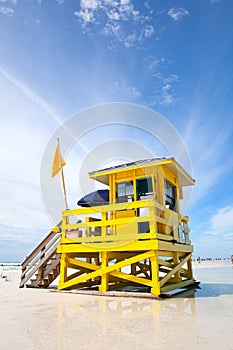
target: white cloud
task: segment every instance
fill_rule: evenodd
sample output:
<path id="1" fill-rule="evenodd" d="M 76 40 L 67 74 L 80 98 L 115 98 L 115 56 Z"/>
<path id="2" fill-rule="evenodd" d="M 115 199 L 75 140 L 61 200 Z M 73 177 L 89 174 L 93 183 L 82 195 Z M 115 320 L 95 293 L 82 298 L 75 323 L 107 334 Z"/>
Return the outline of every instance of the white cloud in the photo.
<path id="1" fill-rule="evenodd" d="M 5 14 L 3 15 L 7 15 L 9 16 L 14 14 L 14 9 L 9 7 L 5 7 L 1 6 L 0 9 L 0 13 Z"/>
<path id="2" fill-rule="evenodd" d="M 73 13 L 79 20 L 85 32 L 93 29 L 88 25 L 94 24 L 100 28 L 100 33 L 105 36 L 109 36 L 121 43 L 127 48 L 136 47 L 138 45 L 142 45 L 143 41 L 152 37 L 155 32 L 154 26 L 150 23 L 150 16 L 144 14 L 135 9 L 135 6 L 132 0 L 111 1 L 107 0 L 82 0 L 80 3 L 80 8 Z M 134 26 L 137 21 L 138 27 Z M 145 5 L 145 10 L 148 11 L 148 9 Z M 115 47 L 112 42 L 112 47 Z"/>
<path id="3" fill-rule="evenodd" d="M 162 92 L 160 98 L 160 104 L 166 107 L 171 105 L 175 103 L 176 99 L 173 93 L 169 92 L 169 90 L 165 90 L 164 92 L 162 87 Z"/>
<path id="4" fill-rule="evenodd" d="M 174 90 L 172 84 L 173 82 L 177 82 L 179 79 L 177 75 L 176 74 L 172 74 L 167 77 L 163 79 L 163 85 L 160 92 L 160 104 L 166 107 L 171 105 L 175 103 L 177 100 L 177 98 L 175 96 Z"/>
<path id="5" fill-rule="evenodd" d="M 107 23 L 103 30 L 103 34 L 107 36 L 113 36 L 119 38 L 120 38 L 121 34 L 121 28 L 119 23 L 109 23 L 111 22 Z"/>
<path id="6" fill-rule="evenodd" d="M 81 20 L 83 26 L 85 27 L 87 24 L 95 21 L 95 12 L 99 9 L 101 5 L 101 1 L 97 0 L 81 0 L 80 3 L 80 9 L 79 11 L 75 11 L 74 14 L 76 16 Z"/>
<path id="7" fill-rule="evenodd" d="M 179 79 L 178 75 L 174 74 L 169 75 L 168 77 L 164 78 L 164 82 L 165 84 L 173 82 L 175 82 L 179 81 Z"/>
<path id="8" fill-rule="evenodd" d="M 108 12 L 107 15 L 109 19 L 114 20 L 120 20 L 120 16 L 119 12 L 115 11 L 116 10 L 112 10 Z"/>
<path id="9" fill-rule="evenodd" d="M 166 92 L 170 90 L 171 90 L 171 85 L 167 83 L 168 84 L 165 84 L 162 88 L 162 92 Z"/>
<path id="10" fill-rule="evenodd" d="M 146 25 L 144 29 L 144 35 L 147 39 L 148 38 L 152 37 L 155 32 L 154 27 L 151 25 Z"/>
<path id="11" fill-rule="evenodd" d="M 145 63 L 148 69 L 152 72 L 156 72 L 161 65 L 165 63 L 165 59 L 164 57 L 160 58 L 158 58 L 154 56 L 148 56 L 147 58 L 146 56 Z M 161 76 L 160 79 L 162 79 Z"/>
<path id="12" fill-rule="evenodd" d="M 123 43 L 124 41 L 124 46 L 127 48 L 134 47 L 136 42 L 137 42 L 137 37 L 135 32 L 123 38 L 122 39 Z"/>
<path id="13" fill-rule="evenodd" d="M 225 150 L 229 147 L 228 143 L 231 136 L 231 129 L 224 124 L 218 122 L 215 126 L 214 120 L 216 115 L 212 113 L 211 123 L 206 120 L 206 113 L 200 110 L 201 106 L 195 105 L 190 105 L 190 115 L 187 116 L 185 129 L 184 127 L 183 132 L 184 142 L 189 150 L 193 165 L 194 176 L 196 180 L 196 183 L 194 187 L 192 202 L 197 203 L 201 199 L 208 196 L 218 183 L 229 170 L 232 169 L 232 162 L 231 162 L 228 154 Z"/>
<path id="14" fill-rule="evenodd" d="M 233 232 L 233 206 L 228 206 L 219 209 L 212 216 L 205 224 L 206 230 L 201 230 L 200 235 L 196 235 L 193 231 L 192 241 L 193 240 L 196 256 L 200 255 L 203 257 L 211 257 L 213 258 L 221 256 L 222 257 L 228 257 L 232 254 Z"/>
<path id="15" fill-rule="evenodd" d="M 81 10 L 79 11 L 75 11 L 74 14 L 76 16 L 82 20 L 83 24 L 83 26 L 86 26 L 87 23 L 90 23 L 94 21 L 94 13 L 91 11 L 86 10 L 84 11 L 85 10 Z"/>
<path id="16" fill-rule="evenodd" d="M 218 212 L 214 215 L 212 217 L 210 221 L 210 224 L 213 232 L 226 235 L 229 237 L 232 236 L 233 232 L 233 207 L 228 206 L 218 210 Z"/>
<path id="17" fill-rule="evenodd" d="M 101 1 L 99 0 L 81 0 L 80 3 L 81 8 L 93 10 L 97 9 L 101 4 Z"/>
<path id="18" fill-rule="evenodd" d="M 125 97 L 127 99 L 131 101 L 132 100 L 139 99 L 137 98 L 141 97 L 141 93 L 136 87 L 130 86 L 122 79 L 123 80 L 115 81 L 113 85 L 113 89 L 116 91 L 121 91 L 121 92 Z"/>
<path id="19" fill-rule="evenodd" d="M 78 17 L 81 22 L 83 27 L 85 28 L 89 23 L 91 23 L 95 22 L 95 14 L 100 8 L 101 4 L 101 0 L 81 0 L 80 3 L 80 10 L 75 11 L 74 14 L 77 18 Z"/>
<path id="20" fill-rule="evenodd" d="M 57 123 L 60 123 L 60 119 L 57 114 L 55 110 L 53 110 L 49 104 L 40 97 L 29 87 L 27 85 L 11 75 L 11 74 L 7 72 L 4 68 L 0 66 L 0 74 L 20 90 L 29 98 L 33 101 L 39 106 L 43 108 Z"/>
<path id="21" fill-rule="evenodd" d="M 152 95 L 148 104 L 150 106 L 161 105 L 167 107 L 173 104 L 177 101 L 177 97 L 175 95 L 174 88 L 174 84 L 179 81 L 179 75 L 172 73 L 165 76 L 164 71 L 166 70 L 170 63 L 166 61 L 165 57 L 160 58 L 153 56 L 148 56 L 145 60 L 145 64 L 151 76 L 153 77 L 155 86 L 153 92 L 152 90 Z"/>
<path id="22" fill-rule="evenodd" d="M 1 209 L 0 214 L 0 245 L 3 240 L 11 240 L 19 243 L 26 240 L 31 234 L 33 239 L 41 240 L 41 232 L 38 231 L 40 227 L 48 228 L 50 224 L 49 219 L 45 213 L 41 199 L 40 182 L 40 171 L 41 161 L 44 151 L 49 136 L 58 125 L 58 118 L 52 108 L 30 88 L 5 70 L 0 67 L 0 80 L 1 96 L 0 113 L 1 117 L 0 157 L 1 168 L 0 177 L 0 205 Z M 4 233 L 8 232 L 4 239 Z"/>
<path id="23" fill-rule="evenodd" d="M 0 0 L 0 3 L 11 3 L 15 5 L 17 4 L 17 0 Z"/>
<path id="24" fill-rule="evenodd" d="M 174 7 L 170 9 L 167 13 L 167 15 L 171 17 L 174 21 L 178 21 L 182 20 L 185 16 L 189 15 L 189 11 L 182 7 L 178 8 L 174 8 Z"/>

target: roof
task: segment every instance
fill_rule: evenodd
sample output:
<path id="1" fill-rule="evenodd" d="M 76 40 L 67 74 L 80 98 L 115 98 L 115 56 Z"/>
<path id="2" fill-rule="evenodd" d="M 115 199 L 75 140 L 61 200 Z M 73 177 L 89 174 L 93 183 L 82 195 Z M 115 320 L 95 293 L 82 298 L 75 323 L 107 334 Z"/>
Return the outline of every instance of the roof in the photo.
<path id="1" fill-rule="evenodd" d="M 161 165 L 165 165 L 172 173 L 177 173 L 179 181 L 179 186 L 187 186 L 194 185 L 195 181 L 183 168 L 173 157 L 155 157 L 157 158 L 146 159 L 118 165 L 88 173 L 91 178 L 96 180 L 109 186 L 109 175 L 115 173 L 138 168 L 143 168 L 153 166 Z"/>

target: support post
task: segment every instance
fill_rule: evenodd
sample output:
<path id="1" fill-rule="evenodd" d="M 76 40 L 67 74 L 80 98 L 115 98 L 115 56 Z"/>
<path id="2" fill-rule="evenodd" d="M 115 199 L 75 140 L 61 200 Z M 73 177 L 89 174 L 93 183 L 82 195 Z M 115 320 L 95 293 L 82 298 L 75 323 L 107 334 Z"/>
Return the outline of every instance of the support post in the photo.
<path id="1" fill-rule="evenodd" d="M 153 286 L 151 289 L 151 293 L 156 296 L 159 296 L 160 294 L 159 274 L 158 257 L 158 252 L 156 251 L 154 251 L 154 254 L 151 258 L 150 256 L 151 270 L 152 280 Z"/>
<path id="2" fill-rule="evenodd" d="M 101 283 L 99 287 L 99 291 L 102 292 L 106 292 L 108 289 L 108 274 L 104 273 L 103 273 L 101 277 Z M 108 265 L 108 259 L 107 252 L 101 252 L 101 256 L 102 262 L 101 266 L 103 269 L 107 267 Z"/>
<path id="3" fill-rule="evenodd" d="M 60 279 L 58 287 L 59 290 L 63 288 L 63 284 L 67 281 L 67 261 L 66 254 L 63 253 L 61 256 L 60 265 Z"/>

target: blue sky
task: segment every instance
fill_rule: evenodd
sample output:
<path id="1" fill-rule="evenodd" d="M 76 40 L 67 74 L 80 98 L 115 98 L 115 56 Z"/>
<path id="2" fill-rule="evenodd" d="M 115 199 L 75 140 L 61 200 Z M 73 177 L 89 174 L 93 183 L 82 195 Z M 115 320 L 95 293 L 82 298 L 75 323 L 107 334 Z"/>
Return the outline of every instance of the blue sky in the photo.
<path id="1" fill-rule="evenodd" d="M 232 186 L 233 164 L 233 98 L 233 31 L 232 26 L 233 4 L 231 0 L 160 1 L 102 0 L 63 1 L 49 0 L 31 1 L 23 0 L 0 0 L 0 119 L 1 127 L 0 150 L 1 170 L 0 223 L 0 261 L 21 261 L 41 239 L 52 225 L 41 196 L 40 179 L 41 162 L 48 142 L 59 126 L 76 113 L 92 106 L 110 102 L 127 102 L 142 105 L 158 112 L 170 122 L 182 137 L 190 155 L 196 184 L 188 211 L 195 252 L 194 256 L 213 257 L 227 257 L 233 253 L 233 193 Z M 89 153 L 91 135 L 86 135 L 67 155 L 66 175 L 70 206 L 75 206 L 78 195 L 78 175 L 84 155 Z M 102 142 L 121 137 L 136 140 L 139 134 L 126 128 L 109 129 L 106 125 L 106 130 L 102 132 L 103 140 L 96 140 L 96 146 Z M 162 156 L 160 147 L 149 150 L 156 156 Z M 150 144 L 148 134 L 143 136 L 148 149 Z"/>

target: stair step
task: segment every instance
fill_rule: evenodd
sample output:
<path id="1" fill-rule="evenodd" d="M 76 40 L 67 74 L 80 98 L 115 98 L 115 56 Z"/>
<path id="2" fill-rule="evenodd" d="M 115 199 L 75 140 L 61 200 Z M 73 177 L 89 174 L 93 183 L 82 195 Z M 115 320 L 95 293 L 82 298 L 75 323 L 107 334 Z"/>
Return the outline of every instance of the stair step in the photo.
<path id="1" fill-rule="evenodd" d="M 50 283 L 56 279 L 60 272 L 60 259 L 61 255 L 56 252 L 57 247 L 60 242 L 61 233 L 57 234 L 57 235 L 52 232 L 50 232 L 43 240 L 23 262 L 22 265 L 22 272 L 21 276 L 20 287 L 24 287 L 24 286 L 33 288 L 38 287 L 48 287 Z M 61 222 L 57 225 L 57 226 L 61 225 Z"/>

